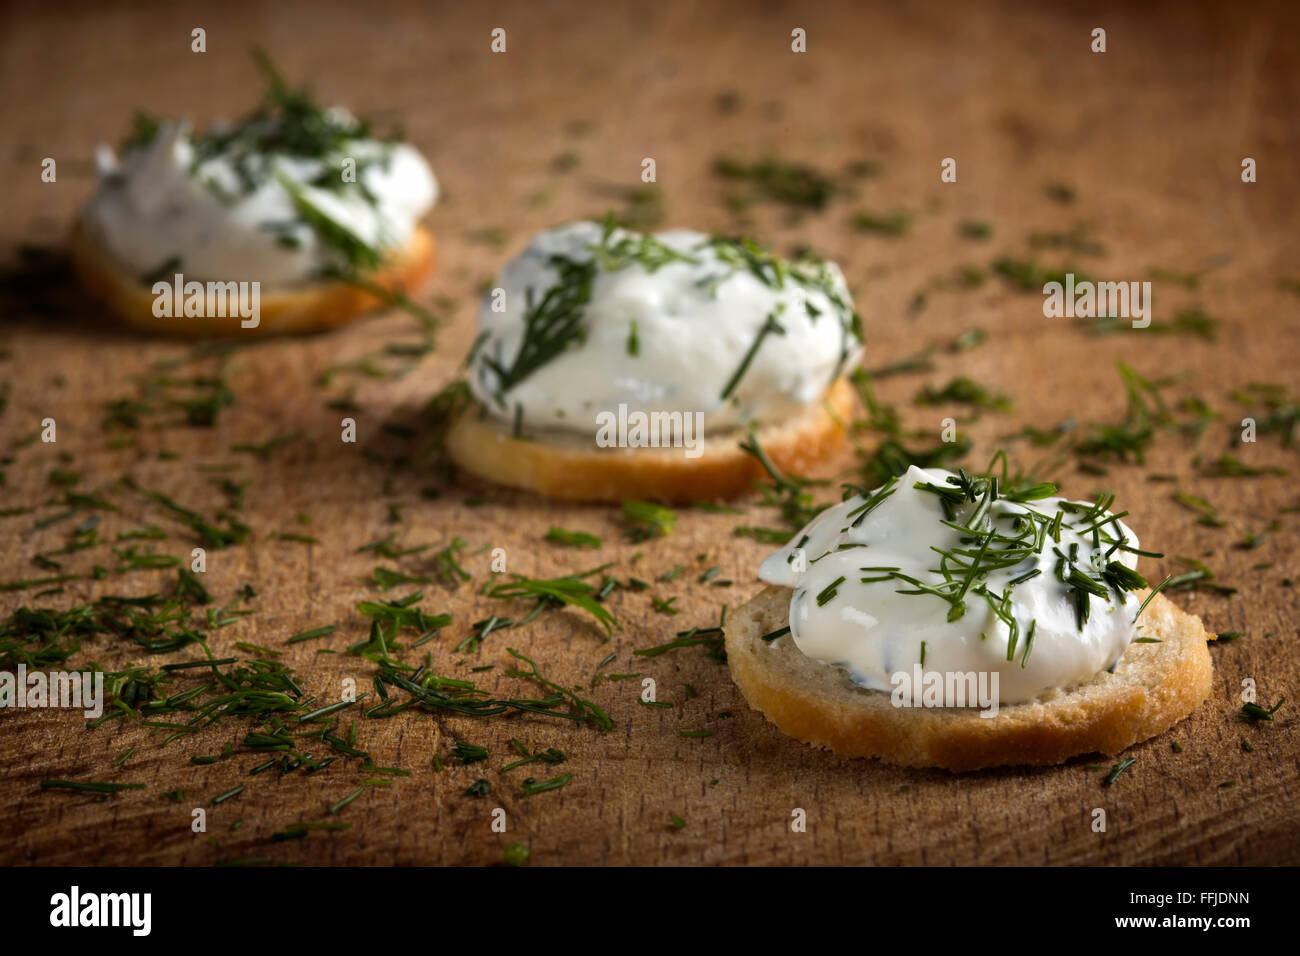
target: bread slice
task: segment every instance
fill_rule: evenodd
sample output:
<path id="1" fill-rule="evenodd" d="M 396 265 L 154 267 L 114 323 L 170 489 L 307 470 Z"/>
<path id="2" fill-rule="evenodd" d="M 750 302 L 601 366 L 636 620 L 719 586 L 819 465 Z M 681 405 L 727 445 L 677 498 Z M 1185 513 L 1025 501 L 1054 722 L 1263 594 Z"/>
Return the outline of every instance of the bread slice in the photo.
<path id="1" fill-rule="evenodd" d="M 737 446 L 747 433 L 737 430 L 704 437 L 699 458 L 687 458 L 682 447 L 599 448 L 595 443 L 595 425 L 589 437 L 557 430 L 513 437 L 511 426 L 488 415 L 476 403 L 451 423 L 445 443 L 452 461 L 467 472 L 503 485 L 528 490 L 549 497 L 570 500 L 617 502 L 630 499 L 647 499 L 671 502 L 705 501 L 732 497 L 753 490 L 753 481 L 765 473 L 756 459 Z M 781 471 L 801 473 L 840 449 L 848 438 L 842 424 L 852 419 L 855 398 L 852 387 L 843 376 L 832 383 L 825 394 L 788 421 L 758 430 L 757 439 L 772 463 Z"/>
<path id="2" fill-rule="evenodd" d="M 1114 669 L 1072 689 L 1057 691 L 1031 702 L 1001 706 L 996 717 L 983 718 L 975 708 L 895 708 L 888 692 L 863 689 L 853 684 L 842 669 L 803 655 L 788 633 L 767 643 L 761 637 L 788 625 L 791 589 L 771 586 L 728 616 L 725 643 L 731 674 L 749 703 L 788 735 L 847 757 L 875 757 L 892 764 L 966 771 L 1001 765 L 1051 765 L 1088 752 L 1112 754 L 1161 733 L 1191 713 L 1209 694 L 1213 669 L 1206 641 L 1212 639 L 1197 616 L 1183 612 L 1160 594 L 1142 612 L 1142 634 L 1162 643 L 1131 643 Z"/>
<path id="3" fill-rule="evenodd" d="M 264 287 L 260 290 L 260 324 L 249 329 L 241 326 L 239 316 L 157 317 L 153 311 L 155 296 L 151 288 L 110 258 L 79 219 L 69 242 L 74 269 L 86 290 L 132 326 L 150 331 L 191 336 L 261 336 L 313 331 L 335 327 L 386 304 L 383 300 L 356 285 L 340 280 L 320 280 L 290 286 Z M 396 252 L 387 266 L 367 277 L 367 281 L 390 291 L 409 292 L 423 283 L 433 272 L 437 251 L 431 232 L 419 225 L 406 246 Z"/>

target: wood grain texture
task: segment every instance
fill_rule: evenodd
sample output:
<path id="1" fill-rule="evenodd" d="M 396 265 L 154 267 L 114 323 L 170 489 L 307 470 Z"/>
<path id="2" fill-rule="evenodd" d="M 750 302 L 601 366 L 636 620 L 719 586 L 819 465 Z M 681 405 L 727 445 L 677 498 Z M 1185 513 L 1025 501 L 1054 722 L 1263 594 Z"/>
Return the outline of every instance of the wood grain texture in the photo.
<path id="1" fill-rule="evenodd" d="M 123 332 L 75 298 L 51 313 L 2 316 L 0 455 L 10 455 L 0 508 L 52 501 L 51 468 L 80 469 L 82 491 L 103 489 L 123 510 L 104 515 L 103 532 L 167 522 L 169 554 L 192 545 L 154 506 L 114 485 L 123 473 L 209 513 L 225 500 L 199 465 L 237 461 L 250 543 L 209 554 L 208 588 L 222 601 L 252 583 L 257 613 L 213 636 L 219 656 L 243 639 L 278 648 L 293 632 L 337 622 L 329 640 L 283 648 L 313 694 L 333 697 L 345 676 L 369 684 L 371 664 L 337 653 L 366 634 L 356 603 L 375 594 L 362 580 L 377 562 L 355 549 L 396 529 L 404 542 L 505 547 L 512 571 L 549 576 L 608 561 L 646 581 L 684 563 L 681 581 L 609 598 L 622 626 L 609 643 L 588 620 L 560 611 L 490 637 L 475 655 L 452 652 L 470 624 L 504 607 L 477 592 L 489 573 L 486 553 L 467 559 L 476 581 L 453 591 L 430 585 L 425 607 L 456 619 L 431 649 L 438 673 L 472 676 L 494 694 L 529 692 L 502 674 L 514 645 L 566 684 L 587 684 L 608 652 L 619 656 L 606 670 L 652 676 L 672 710 L 638 705 L 639 681 L 603 682 L 590 694 L 616 721 L 609 734 L 544 719 L 403 718 L 363 721 L 359 739 L 378 763 L 411 771 L 388 789 L 373 788 L 338 815 L 352 829 L 273 844 L 271 834 L 298 820 L 318 820 L 365 777 L 354 760 L 308 775 L 247 774 L 262 757 L 242 751 L 209 767 L 187 762 L 243 737 L 234 723 L 161 748 L 161 736 L 121 721 L 87 733 L 79 716 L 56 711 L 0 713 L 0 863 L 207 863 L 250 856 L 301 864 L 499 863 L 509 841 L 529 845 L 534 863 L 689 864 L 1259 864 L 1300 862 L 1297 711 L 1289 702 L 1268 727 L 1236 721 L 1242 679 L 1254 678 L 1262 701 L 1300 698 L 1297 577 L 1296 455 L 1273 435 L 1235 451 L 1244 461 L 1290 469 L 1291 476 L 1246 480 L 1198 478 L 1192 460 L 1221 454 L 1242 411 L 1229 392 L 1254 380 L 1297 384 L 1297 305 L 1277 280 L 1295 275 L 1300 180 L 1295 8 L 1158 4 L 1142 10 L 1030 4 L 581 4 L 311 4 L 231 3 L 203 11 L 160 4 L 8 5 L 0 16 L 0 162 L 6 185 L 0 239 L 7 257 L 21 243 L 58 243 L 92 188 L 88 161 L 95 143 L 118 141 L 136 107 L 205 121 L 242 112 L 261 92 L 246 50 L 263 45 L 290 77 L 309 79 L 323 100 L 396 117 L 432 161 L 447 193 L 430 218 L 442 257 L 430 295 L 450 316 L 436 350 L 399 379 L 343 373 L 322 389 L 319 373 L 414 336 L 412 319 L 396 312 L 320 337 L 260 343 L 232 353 L 224 366 L 237 398 L 213 428 L 144 429 L 137 449 L 112 449 L 101 424 L 105 402 L 133 392 L 153 362 L 187 354 L 185 344 Z M 783 251 L 803 242 L 844 266 L 867 325 L 871 368 L 982 327 L 990 342 L 960 355 L 937 349 L 932 372 L 881 379 L 877 390 L 916 427 L 934 431 L 949 413 L 974 440 L 979 463 L 1021 425 L 1115 420 L 1124 410 L 1113 362 L 1122 357 L 1145 374 L 1191 373 L 1175 392 L 1200 395 L 1222 414 L 1201 437 L 1162 433 L 1147 466 L 1113 465 L 1105 478 L 1059 468 L 1066 493 L 1079 498 L 1104 485 L 1117 493 L 1145 547 L 1205 559 L 1238 594 L 1177 596 L 1211 628 L 1248 635 L 1215 649 L 1212 699 L 1169 734 L 1132 749 L 1137 763 L 1109 789 L 1086 757 L 1057 768 L 947 775 L 835 759 L 784 737 L 743 702 L 724 669 L 695 648 L 647 660 L 631 655 L 752 596 L 764 545 L 732 535 L 734 525 L 776 523 L 754 499 L 740 516 L 683 511 L 673 536 L 640 545 L 623 540 L 615 508 L 559 505 L 465 481 L 425 500 L 435 474 L 383 463 L 411 450 L 392 430 L 454 374 L 473 337 L 478 286 L 537 229 L 621 204 L 610 191 L 638 186 L 642 157 L 655 157 L 667 225 L 753 233 Z M 1142 280 L 1153 266 L 1206 272 L 1197 290 L 1156 282 L 1156 322 L 1196 303 L 1221 320 L 1215 342 L 1179 335 L 1090 335 L 995 278 L 965 293 L 932 287 L 962 264 L 1028 253 L 1031 233 L 1067 230 L 1081 222 L 1106 246 L 1076 260 L 1101 278 Z M 710 168 L 715 156 L 771 153 L 838 173 L 852 160 L 878 161 L 880 172 L 814 215 L 758 203 L 737 223 Z M 0 519 L 0 581 L 38 576 L 30 556 L 66 543 L 68 524 L 35 527 L 58 507 L 42 503 L 35 512 Z M 964 373 L 1015 398 L 1010 416 L 912 407 L 915 389 Z M 518 781 L 536 767 L 499 774 L 511 735 L 533 749 L 561 748 L 574 780 L 560 791 L 521 798 Z M 41 602 L 66 607 L 99 594 L 161 590 L 168 575 L 133 572 L 101 582 L 76 581 Z M 50 777 L 147 783 L 103 802 L 38 789 Z M 893 241 L 847 228 L 856 210 L 912 213 L 911 233 Z M 1210 529 L 1169 498 L 1175 486 L 1216 502 L 1230 527 Z M 578 553 L 540 540 L 552 525 L 600 534 L 602 550 Z M 325 405 L 354 385 L 360 443 L 339 441 L 339 412 Z M 192 834 L 189 811 L 241 782 L 246 792 L 208 811 L 209 834 Z M 454 767 L 449 747 L 459 739 L 490 746 L 489 763 Z M 261 460 L 229 447 L 292 433 L 302 436 Z M 14 447 L 48 416 L 58 420 L 58 443 Z M 995 233 L 981 244 L 958 235 L 963 219 L 989 220 Z M 119 665 L 130 658 L 103 638 L 86 655 Z M 1066 206 L 1044 196 L 1046 183 L 1070 183 L 1078 198 Z M 1277 520 L 1281 526 L 1253 551 L 1231 545 Z M 32 590 L 0 594 L 0 613 L 33 602 Z M 67 560 L 76 571 L 113 560 L 105 550 Z M 1107 27 L 1109 53 L 1089 53 L 1089 30 Z M 677 595 L 675 617 L 653 612 L 650 597 Z M 189 53 L 191 27 L 207 28 L 208 53 Z M 958 183 L 939 183 L 941 158 L 958 159 Z M 489 30 L 507 28 L 508 53 L 489 52 Z M 1259 182 L 1240 183 L 1242 156 L 1258 160 Z M 807 29 L 808 53 L 789 52 L 792 27 Z M 58 158 L 58 183 L 39 181 L 44 156 Z M 480 775 L 494 786 L 487 799 L 463 795 Z M 489 811 L 507 809 L 508 833 L 491 832 Z M 808 811 L 807 833 L 789 832 L 792 809 Z M 715 564 L 732 587 L 696 583 Z M 1096 807 L 1108 811 L 1108 832 L 1089 828 Z M 279 540 L 280 532 L 313 534 L 316 545 Z M 557 173 L 555 158 L 570 152 L 578 166 Z M 428 570 L 419 555 L 401 562 L 410 574 Z M 1177 484 L 1148 482 L 1150 472 L 1176 474 Z M 849 453 L 827 475 L 852 469 Z M 928 287 L 924 311 L 908 307 Z"/>

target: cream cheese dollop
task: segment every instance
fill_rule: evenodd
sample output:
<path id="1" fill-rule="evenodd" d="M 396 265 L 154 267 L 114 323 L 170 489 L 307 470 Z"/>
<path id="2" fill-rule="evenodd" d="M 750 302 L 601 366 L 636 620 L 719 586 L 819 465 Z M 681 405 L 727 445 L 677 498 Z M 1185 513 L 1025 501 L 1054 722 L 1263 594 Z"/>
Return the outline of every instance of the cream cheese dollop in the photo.
<path id="1" fill-rule="evenodd" d="M 924 673 L 997 673 L 1000 703 L 1024 702 L 1083 683 L 1114 665 L 1134 638 L 1140 601 L 1131 589 L 1145 585 L 1133 572 L 1137 568 L 1137 536 L 1101 506 L 1051 496 L 1021 501 L 962 494 L 964 474 L 914 467 L 892 482 L 870 494 L 857 494 L 819 514 L 785 546 L 761 562 L 760 579 L 792 589 L 789 619 L 791 636 L 802 654 L 844 669 L 861 687 L 889 691 L 894 676 L 923 662 Z M 988 539 L 977 563 L 987 572 L 973 576 L 960 600 L 955 600 L 969 565 Z M 1085 575 L 1104 596 L 1086 594 L 1086 621 L 1081 618 L 1082 593 L 1076 573 Z M 945 511 L 944 498 L 960 498 Z M 901 593 L 934 588 L 941 593 Z"/>
<path id="2" fill-rule="evenodd" d="M 338 263 L 337 253 L 302 216 L 291 190 L 298 193 L 335 225 L 368 246 L 381 250 L 400 248 L 410 239 L 420 218 L 433 206 L 438 194 L 438 183 L 423 156 L 409 144 L 381 142 L 362 137 L 346 141 L 332 156 L 306 157 L 275 153 L 258 157 L 258 179 L 250 185 L 226 153 L 199 156 L 189 126 L 165 120 L 149 141 L 126 149 L 120 157 L 108 146 L 97 151 L 98 191 L 83 212 L 83 223 L 104 250 L 126 271 L 145 277 L 172 260 L 187 279 L 257 281 L 270 285 L 290 285 L 313 280 Z M 351 123 L 346 111 L 325 111 L 332 122 Z M 343 180 L 346 159 L 354 163 L 355 183 Z M 337 175 L 339 185 L 320 186 L 321 177 L 331 181 Z"/>
<path id="3" fill-rule="evenodd" d="M 832 262 L 784 262 L 751 245 L 690 230 L 672 230 L 649 236 L 585 221 L 542 231 L 502 271 L 494 289 L 485 295 L 479 316 L 480 338 L 469 383 L 476 398 L 493 416 L 531 428 L 561 429 L 591 435 L 600 412 L 617 412 L 620 405 L 642 413 L 702 413 L 705 430 L 720 431 L 781 420 L 819 398 L 835 377 L 857 360 L 861 346 L 851 299 L 840 270 Z M 589 295 L 580 303 L 579 330 L 559 352 L 523 377 L 503 383 L 495 367 L 510 370 L 530 340 L 529 320 L 549 292 L 563 284 L 557 258 L 571 277 L 589 269 Z"/>

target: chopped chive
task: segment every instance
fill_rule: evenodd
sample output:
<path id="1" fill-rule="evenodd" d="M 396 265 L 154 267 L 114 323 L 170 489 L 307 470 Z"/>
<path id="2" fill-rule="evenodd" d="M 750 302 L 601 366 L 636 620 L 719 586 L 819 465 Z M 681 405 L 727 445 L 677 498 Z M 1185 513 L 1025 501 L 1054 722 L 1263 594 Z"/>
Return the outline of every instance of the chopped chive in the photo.
<path id="1" fill-rule="evenodd" d="M 1136 758 L 1127 758 L 1113 766 L 1111 771 L 1103 783 L 1104 786 L 1110 786 L 1114 784 L 1124 772 L 1136 762 Z"/>

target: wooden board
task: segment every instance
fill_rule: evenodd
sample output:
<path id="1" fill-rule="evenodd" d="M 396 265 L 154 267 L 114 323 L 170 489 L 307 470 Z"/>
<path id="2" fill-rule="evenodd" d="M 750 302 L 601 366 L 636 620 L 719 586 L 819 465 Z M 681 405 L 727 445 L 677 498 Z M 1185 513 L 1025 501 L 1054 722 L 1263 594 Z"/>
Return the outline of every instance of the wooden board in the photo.
<path id="1" fill-rule="evenodd" d="M 662 4 L 472 4 L 223 4 L 207 13 L 167 6 L 85 5 L 73 16 L 38 3 L 9 3 L 0 23 L 5 256 L 22 243 L 57 244 L 92 187 L 88 161 L 95 143 L 118 141 L 136 108 L 206 120 L 240 114 L 261 92 L 247 49 L 264 46 L 289 77 L 309 79 L 323 100 L 401 119 L 447 190 L 430 220 L 443 248 L 439 276 L 424 300 L 448 318 L 436 348 L 399 378 L 340 371 L 326 388 L 320 373 L 417 337 L 410 317 L 391 313 L 329 335 L 260 344 L 182 366 L 184 375 L 222 368 L 236 399 L 211 428 L 142 429 L 135 448 L 114 448 L 102 422 L 107 401 L 137 395 L 157 363 L 192 355 L 188 344 L 124 333 L 82 301 L 2 318 L 4 508 L 36 507 L 0 520 L 0 580 L 43 576 L 32 555 L 61 547 L 84 516 L 38 528 L 60 510 L 50 470 L 80 470 L 79 491 L 109 497 L 121 511 L 102 512 L 101 537 L 152 522 L 170 530 L 159 551 L 185 555 L 195 542 L 154 503 L 120 486 L 123 474 L 209 515 L 227 503 L 214 477 L 248 483 L 240 518 L 253 529 L 247 544 L 209 553 L 206 584 L 220 603 L 252 584 L 254 613 L 211 636 L 218 657 L 245 640 L 279 649 L 312 694 L 334 701 L 346 677 L 368 691 L 374 665 L 339 652 L 367 633 L 356 604 L 378 593 L 362 581 L 379 561 L 357 547 L 395 532 L 405 545 L 466 540 L 472 584 L 426 587 L 425 609 L 455 617 L 429 649 L 436 671 L 511 697 L 537 690 L 504 674 L 515 646 L 566 686 L 589 685 L 598 668 L 653 678 L 667 709 L 640 705 L 641 680 L 605 681 L 586 693 L 613 717 L 610 733 L 547 718 L 422 716 L 360 721 L 359 741 L 379 765 L 410 771 L 331 816 L 325 811 L 371 777 L 352 759 L 311 774 L 256 774 L 237 720 L 161 747 L 165 735 L 124 720 L 90 731 L 68 711 L 0 713 L 0 862 L 204 864 L 246 858 L 309 864 L 497 863 L 510 842 L 526 844 L 535 863 L 1253 864 L 1298 862 L 1297 612 L 1297 455 L 1275 435 L 1232 449 L 1232 424 L 1250 412 L 1230 396 L 1249 382 L 1281 382 L 1297 392 L 1297 296 L 1277 283 L 1294 277 L 1300 165 L 1295 7 L 1048 8 L 1030 4 Z M 1104 477 L 1079 471 L 1072 456 L 1053 471 L 1073 498 L 1112 488 L 1145 544 L 1172 556 L 1144 568 L 1154 577 L 1180 568 L 1172 555 L 1202 558 L 1237 593 L 1177 595 L 1213 629 L 1246 635 L 1214 650 L 1213 697 L 1171 733 L 1130 750 L 1136 762 L 1113 787 L 1100 785 L 1113 758 L 1081 758 L 1059 768 L 946 775 L 835 759 L 783 737 L 740 699 L 725 669 L 697 648 L 640 659 L 632 655 L 751 597 L 765 546 L 732 533 L 735 526 L 778 523 L 754 498 L 736 515 L 682 511 L 673 535 L 642 544 L 625 540 L 616 508 L 559 505 L 390 463 L 419 444 L 419 406 L 454 375 L 473 337 L 479 285 L 539 227 L 626 206 L 646 157 L 655 158 L 664 225 L 748 232 L 784 251 L 802 242 L 843 264 L 865 319 L 873 369 L 934 347 L 931 371 L 880 378 L 878 394 L 934 437 L 949 414 L 973 440 L 978 464 L 1022 426 L 1118 420 L 1125 410 L 1115 360 L 1153 377 L 1182 374 L 1170 397 L 1201 396 L 1219 416 L 1199 436 L 1162 431 L 1145 465 L 1109 465 Z M 967 292 L 940 283 L 963 265 L 1031 255 L 1108 279 L 1145 280 L 1153 268 L 1203 273 L 1196 288 L 1155 281 L 1156 324 L 1195 304 L 1219 320 L 1215 336 L 1091 333 L 994 276 Z M 607 602 L 622 626 L 608 641 L 589 618 L 562 611 L 490 635 L 476 654 L 453 651 L 475 620 L 528 610 L 478 593 L 489 577 L 487 546 L 505 548 L 511 571 L 547 577 L 613 561 L 612 574 L 654 582 L 647 592 L 616 591 Z M 711 166 L 718 155 L 810 162 L 850 188 L 816 214 L 758 201 L 737 219 Z M 0 594 L 0 611 L 169 589 L 174 572 L 117 572 L 37 600 L 37 588 Z M 912 406 L 915 391 L 963 374 L 1013 397 L 1011 415 Z M 1204 478 L 1194 464 L 1230 451 L 1253 466 L 1288 468 L 1287 477 Z M 39 789 L 50 778 L 145 783 L 106 800 Z M 910 213 L 911 231 L 893 239 L 850 229 L 855 212 Z M 501 772 L 513 736 L 531 749 L 560 748 L 568 762 Z M 1101 253 L 1030 247 L 1033 233 L 1064 233 L 1083 223 Z M 1248 677 L 1264 703 L 1289 698 L 1271 725 L 1236 719 Z M 600 535 L 600 551 L 573 551 L 541 540 L 552 525 Z M 298 821 L 347 821 L 351 829 L 273 843 L 271 835 Z M 1228 525 L 1212 529 L 1170 497 L 1175 489 L 1212 501 Z M 343 444 L 335 400 L 353 388 L 360 442 Z M 520 779 L 573 773 L 563 790 L 522 797 Z M 69 570 L 118 566 L 107 546 L 65 558 Z M 83 656 L 120 667 L 131 652 L 103 636 Z M 489 761 L 461 767 L 450 754 L 456 740 L 490 747 Z M 972 326 L 988 331 L 988 342 L 958 354 L 942 346 Z M 284 646 L 287 636 L 328 622 L 340 626 L 327 640 Z M 289 434 L 299 437 L 259 458 L 230 448 Z M 48 417 L 57 420 L 57 443 L 19 445 Z M 1011 446 L 1025 465 L 1051 454 L 1022 440 Z M 961 236 L 966 219 L 992 223 L 986 242 Z M 428 553 L 400 560 L 408 574 L 429 574 Z M 208 766 L 188 763 L 230 743 L 236 752 Z M 1093 27 L 1108 29 L 1108 52 L 1089 52 Z M 207 29 L 207 53 L 189 52 L 192 27 Z M 507 53 L 489 51 L 492 28 L 507 28 Z M 957 183 L 940 183 L 942 158 L 957 159 Z M 190 831 L 193 808 L 207 807 L 207 834 Z M 807 54 L 790 52 L 792 28 L 807 30 Z M 1241 183 L 1244 156 L 1258 161 L 1258 183 Z M 40 181 L 45 156 L 58 159 L 57 183 Z M 876 162 L 879 175 L 851 178 L 845 167 Z M 857 461 L 847 453 L 826 475 L 851 475 Z M 1233 544 L 1278 523 L 1253 551 Z M 675 597 L 675 616 L 654 612 L 650 599 Z M 479 776 L 493 785 L 490 797 L 464 795 Z M 790 832 L 794 809 L 807 810 L 807 833 Z M 1050 184 L 1071 186 L 1073 202 L 1053 201 Z M 493 808 L 507 811 L 507 833 L 491 830 Z M 731 587 L 697 582 L 714 565 Z M 244 782 L 246 791 L 213 807 L 212 798 Z M 1095 807 L 1108 813 L 1106 833 L 1091 829 Z M 386 426 L 416 422 L 415 440 Z M 675 583 L 654 579 L 685 564 Z"/>

